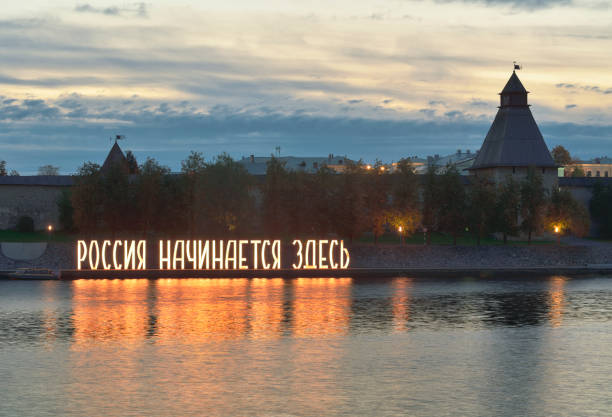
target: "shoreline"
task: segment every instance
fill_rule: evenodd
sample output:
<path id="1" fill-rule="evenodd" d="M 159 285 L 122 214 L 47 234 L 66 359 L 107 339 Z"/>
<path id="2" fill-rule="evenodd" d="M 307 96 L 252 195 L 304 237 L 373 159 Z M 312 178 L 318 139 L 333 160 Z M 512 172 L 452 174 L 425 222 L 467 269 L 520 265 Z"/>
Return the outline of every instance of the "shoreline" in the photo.
<path id="1" fill-rule="evenodd" d="M 267 277 L 368 277 L 410 276 L 473 277 L 531 275 L 566 275 L 571 276 L 595 274 L 612 274 L 612 243 L 573 242 L 569 245 L 498 246 L 394 245 L 379 244 L 375 245 L 358 243 L 349 245 L 351 260 L 349 269 L 303 269 L 295 270 L 289 265 L 281 265 L 281 269 L 267 270 L 160 270 L 156 269 L 115 271 L 111 270 L 76 270 L 76 253 L 73 243 L 50 242 L 39 257 L 29 260 L 18 260 L 9 258 L 0 250 L 0 273 L 19 268 L 46 268 L 62 275 L 62 279 L 89 278 L 139 278 L 204 277 L 219 278 L 242 277 L 250 278 Z"/>
<path id="2" fill-rule="evenodd" d="M 190 278 L 220 279 L 227 278 L 357 278 L 386 278 L 399 276 L 441 278 L 451 278 L 474 277 L 481 278 L 504 277 L 514 277 L 519 275 L 540 276 L 576 276 L 612 274 L 612 264 L 598 265 L 516 268 L 494 267 L 472 268 L 351 268 L 343 270 L 298 270 L 292 269 L 270 270 L 160 270 L 156 269 L 140 270 L 64 270 L 60 271 L 60 280 L 93 279 L 145 279 Z"/>

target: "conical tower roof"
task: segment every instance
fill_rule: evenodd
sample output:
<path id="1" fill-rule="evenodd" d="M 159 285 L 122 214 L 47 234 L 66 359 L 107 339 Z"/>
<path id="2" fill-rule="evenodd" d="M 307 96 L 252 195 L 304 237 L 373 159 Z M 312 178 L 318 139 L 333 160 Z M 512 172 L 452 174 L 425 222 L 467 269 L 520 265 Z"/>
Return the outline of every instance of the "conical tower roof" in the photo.
<path id="1" fill-rule="evenodd" d="M 494 120 L 486 136 L 483 144 L 470 170 L 497 167 L 527 167 L 531 166 L 538 167 L 557 167 L 550 153 L 529 107 L 527 100 L 527 91 L 514 71 L 501 93 L 501 104 Z"/>
<path id="2" fill-rule="evenodd" d="M 119 165 L 127 171 L 129 170 L 127 160 L 124 154 L 119 146 L 117 142 L 115 142 L 109 153 L 106 158 L 104 163 L 101 169 L 103 172 L 108 170 L 115 165 Z"/>

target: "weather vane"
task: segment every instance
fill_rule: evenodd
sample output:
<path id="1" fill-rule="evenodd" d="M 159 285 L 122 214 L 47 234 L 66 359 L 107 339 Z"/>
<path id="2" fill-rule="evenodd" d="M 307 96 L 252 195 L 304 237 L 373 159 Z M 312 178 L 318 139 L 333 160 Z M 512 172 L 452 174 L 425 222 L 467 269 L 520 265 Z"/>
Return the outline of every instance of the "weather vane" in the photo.
<path id="1" fill-rule="evenodd" d="M 112 136 L 109 138 L 111 142 L 114 138 L 116 144 L 118 140 L 125 140 L 126 138 L 126 136 L 124 135 L 117 134 L 113 136 Z"/>
<path id="2" fill-rule="evenodd" d="M 520 65 L 517 61 L 513 61 L 514 70 L 520 70 L 522 69 L 522 65 Z"/>

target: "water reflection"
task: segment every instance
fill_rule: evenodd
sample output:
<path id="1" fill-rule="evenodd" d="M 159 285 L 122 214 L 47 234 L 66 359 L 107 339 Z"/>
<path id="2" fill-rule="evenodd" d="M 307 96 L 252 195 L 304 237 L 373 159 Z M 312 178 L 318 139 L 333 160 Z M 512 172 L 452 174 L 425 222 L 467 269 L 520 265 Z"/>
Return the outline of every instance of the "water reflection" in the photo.
<path id="1" fill-rule="evenodd" d="M 401 278 L 396 278 L 392 281 L 391 285 L 393 289 L 392 301 L 393 321 L 393 328 L 395 332 L 404 332 L 407 328 L 407 324 L 410 319 L 410 293 L 413 283 L 413 279 L 403 277 Z"/>
<path id="2" fill-rule="evenodd" d="M 564 303 L 564 287 L 567 280 L 565 277 L 555 276 L 550 279 L 549 301 L 550 305 L 549 318 L 550 322 L 553 327 L 558 327 L 562 324 L 562 320 Z"/>
<path id="3" fill-rule="evenodd" d="M 272 340 L 284 337 L 302 337 L 339 336 L 349 333 L 400 333 L 419 328 L 431 329 L 541 326 L 561 327 L 568 320 L 609 320 L 612 316 L 612 292 L 606 287 L 593 292 L 584 290 L 584 281 L 555 276 L 546 279 L 486 280 L 430 280 L 401 277 L 385 280 L 354 280 L 350 278 L 242 279 L 80 280 L 72 282 L 2 283 L 0 310 L 0 345 L 22 342 L 49 344 L 68 340 L 78 349 L 90 344 L 118 342 L 135 345 L 147 342 L 161 344 L 179 342 L 188 344 L 248 338 L 254 340 Z"/>
<path id="4" fill-rule="evenodd" d="M 74 344 L 76 348 L 96 342 L 121 341 L 122 343 L 133 344 L 139 343 L 146 338 L 148 325 L 147 302 L 149 281 L 140 279 L 128 279 L 124 280 L 78 280 L 73 282 L 73 308 Z"/>

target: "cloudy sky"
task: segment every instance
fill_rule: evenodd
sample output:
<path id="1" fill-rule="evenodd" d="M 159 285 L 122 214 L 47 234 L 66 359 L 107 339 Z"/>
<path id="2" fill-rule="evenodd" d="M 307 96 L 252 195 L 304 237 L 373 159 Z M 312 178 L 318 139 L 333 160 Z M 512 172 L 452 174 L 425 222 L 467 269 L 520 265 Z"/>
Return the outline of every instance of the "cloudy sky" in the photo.
<path id="1" fill-rule="evenodd" d="M 283 155 L 319 156 L 331 153 L 368 160 L 394 161 L 404 156 L 452 153 L 458 149 L 478 149 L 497 110 L 498 94 L 511 74 L 513 59 L 525 66 L 518 74 L 529 91 L 532 110 L 550 148 L 560 143 L 582 159 L 612 153 L 612 2 L 596 0 L 297 0 L 257 1 L 250 0 L 204 1 L 161 0 L 138 3 L 109 0 L 80 2 L 24 0 L 3 5 L 0 34 L 0 159 L 23 174 L 34 173 L 42 164 L 60 165 L 62 173 L 72 173 L 85 159 L 101 163 L 110 147 L 109 137 L 117 132 L 128 136 L 122 147 L 133 150 L 139 160 L 151 155 L 176 171 L 190 150 L 202 151 L 208 159 L 224 151 L 237 158 L 251 154 L 268 155 L 279 145 Z"/>

